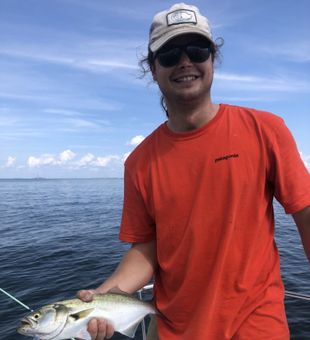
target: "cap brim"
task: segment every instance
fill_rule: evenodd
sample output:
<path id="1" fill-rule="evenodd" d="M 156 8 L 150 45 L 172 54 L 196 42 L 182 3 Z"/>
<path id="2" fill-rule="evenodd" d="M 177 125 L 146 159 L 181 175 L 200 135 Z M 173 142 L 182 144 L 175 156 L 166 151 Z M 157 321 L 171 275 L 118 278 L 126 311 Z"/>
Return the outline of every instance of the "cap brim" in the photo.
<path id="1" fill-rule="evenodd" d="M 149 44 L 149 46 L 150 50 L 154 53 L 169 41 L 174 38 L 181 35 L 190 34 L 192 33 L 200 35 L 207 39 L 213 44 L 215 44 L 210 35 L 206 32 L 202 30 L 200 30 L 196 27 L 184 27 L 184 29 L 183 30 L 180 26 L 177 30 L 171 31 L 167 33 L 158 39 L 157 39 L 152 43 Z"/>

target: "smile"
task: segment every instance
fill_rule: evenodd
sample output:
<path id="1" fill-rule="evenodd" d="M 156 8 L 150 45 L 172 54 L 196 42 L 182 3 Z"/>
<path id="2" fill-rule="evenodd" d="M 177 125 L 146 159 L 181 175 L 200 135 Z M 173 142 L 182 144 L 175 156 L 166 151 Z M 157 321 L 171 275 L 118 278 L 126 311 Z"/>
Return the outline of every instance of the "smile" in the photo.
<path id="1" fill-rule="evenodd" d="M 179 77 L 174 79 L 174 81 L 180 83 L 184 82 L 188 82 L 193 81 L 199 78 L 198 76 L 192 75 L 187 75 L 189 76 L 185 76 Z"/>

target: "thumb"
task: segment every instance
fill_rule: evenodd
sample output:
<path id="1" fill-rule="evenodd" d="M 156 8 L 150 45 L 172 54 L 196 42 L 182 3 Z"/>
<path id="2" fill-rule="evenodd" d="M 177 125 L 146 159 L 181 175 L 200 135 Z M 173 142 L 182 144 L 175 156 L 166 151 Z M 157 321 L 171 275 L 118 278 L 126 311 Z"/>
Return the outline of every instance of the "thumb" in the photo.
<path id="1" fill-rule="evenodd" d="M 77 297 L 83 301 L 88 302 L 92 301 L 93 297 L 94 293 L 95 295 L 95 290 L 80 290 L 79 292 L 78 290 Z"/>

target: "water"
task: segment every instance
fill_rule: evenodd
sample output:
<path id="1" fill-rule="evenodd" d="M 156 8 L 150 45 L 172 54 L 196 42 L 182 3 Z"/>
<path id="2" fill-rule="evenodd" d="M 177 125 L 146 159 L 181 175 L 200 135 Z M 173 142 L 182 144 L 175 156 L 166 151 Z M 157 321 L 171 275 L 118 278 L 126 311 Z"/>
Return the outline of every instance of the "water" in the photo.
<path id="1" fill-rule="evenodd" d="M 96 287 L 113 272 L 128 246 L 118 241 L 118 231 L 122 205 L 123 181 L 119 179 L 64 180 L 0 180 L 0 286 L 34 309 L 44 304 L 73 297 L 79 289 Z M 298 234 L 290 216 L 286 216 L 280 206 L 275 202 L 277 227 L 276 237 L 281 254 L 281 266 L 286 289 L 310 295 L 310 274 L 309 267 L 301 246 Z M 17 340 L 28 339 L 14 332 L 20 319 L 28 311 L 0 293 L 0 332 L 2 340 Z M 310 339 L 309 314 L 310 302 L 286 298 L 286 306 L 292 339 Z M 115 333 L 114 340 L 126 339 Z M 141 339 L 141 330 L 135 339 Z"/>

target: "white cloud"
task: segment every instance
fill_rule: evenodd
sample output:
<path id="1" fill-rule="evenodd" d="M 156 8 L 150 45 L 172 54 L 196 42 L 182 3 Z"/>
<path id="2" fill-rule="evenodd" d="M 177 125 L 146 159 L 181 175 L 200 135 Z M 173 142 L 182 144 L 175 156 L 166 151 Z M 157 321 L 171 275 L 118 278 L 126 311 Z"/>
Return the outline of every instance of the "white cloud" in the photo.
<path id="1" fill-rule="evenodd" d="M 72 124 L 75 128 L 95 128 L 99 127 L 99 125 L 93 122 L 83 119 L 72 119 L 67 121 Z"/>
<path id="2" fill-rule="evenodd" d="M 44 166 L 50 166 L 63 165 L 67 163 L 73 159 L 76 155 L 75 153 L 68 149 L 62 152 L 57 156 L 49 154 L 44 154 L 39 157 L 32 156 L 28 157 L 27 163 L 28 167 L 32 168 Z"/>
<path id="3" fill-rule="evenodd" d="M 214 77 L 216 81 L 216 85 L 227 89 L 227 86 L 236 90 L 258 91 L 262 92 L 262 91 L 289 92 L 301 92 L 306 93 L 310 92 L 310 82 L 304 80 L 289 78 L 282 76 L 270 76 L 242 75 L 234 73 L 217 72 Z"/>
<path id="4" fill-rule="evenodd" d="M 76 155 L 75 153 L 68 149 L 69 150 L 66 150 L 61 153 L 60 152 L 59 159 L 61 163 L 65 163 L 73 159 L 73 157 L 74 159 Z"/>
<path id="5" fill-rule="evenodd" d="M 252 82 L 250 83 L 257 82 L 261 82 L 263 79 L 261 77 L 253 76 L 249 76 L 241 75 L 230 73 L 216 73 L 215 76 L 216 79 L 227 81 L 232 81 L 245 82 L 247 83 Z"/>
<path id="6" fill-rule="evenodd" d="M 16 157 L 9 156 L 6 162 L 5 167 L 10 168 L 8 167 L 13 167 L 16 161 Z"/>
<path id="7" fill-rule="evenodd" d="M 87 166 L 93 162 L 95 158 L 95 156 L 93 154 L 89 153 L 87 154 L 80 159 L 75 165 L 78 167 L 83 167 Z"/>
<path id="8" fill-rule="evenodd" d="M 76 116 L 81 116 L 82 114 L 82 113 L 77 111 L 64 109 L 57 109 L 50 108 L 43 110 L 45 112 L 49 114 L 61 115 L 62 116 L 71 116 L 69 117 Z"/>
<path id="9" fill-rule="evenodd" d="M 54 163 L 54 159 L 53 156 L 49 155 L 43 155 L 40 157 L 36 157 L 32 156 L 28 157 L 27 164 L 29 167 L 30 168 L 35 168 L 44 165 L 50 165 Z"/>
<path id="10" fill-rule="evenodd" d="M 116 164 L 120 165 L 123 164 L 131 152 L 128 152 L 123 155 L 118 155 L 96 156 L 92 153 L 88 153 L 81 157 L 80 159 L 76 160 L 77 154 L 72 151 L 68 149 L 62 152 L 57 156 L 46 154 L 42 155 L 39 157 L 30 156 L 27 162 L 28 166 L 32 168 L 36 167 L 45 166 L 60 166 L 64 168 L 72 169 L 79 170 L 77 169 L 87 168 L 91 169 L 98 168 L 104 168 L 112 164 Z M 127 144 L 134 147 L 141 143 L 145 138 L 145 137 L 141 135 L 137 135 L 130 140 Z"/>
<path id="11" fill-rule="evenodd" d="M 133 146 L 136 146 L 140 144 L 145 138 L 143 135 L 138 135 L 134 137 L 126 144 Z"/>
<path id="12" fill-rule="evenodd" d="M 94 163 L 92 164 L 98 167 L 105 167 L 110 163 L 113 161 L 117 161 L 121 159 L 119 158 L 121 157 L 114 155 L 110 156 L 102 157 L 97 157 Z"/>
<path id="13" fill-rule="evenodd" d="M 123 162 L 125 162 L 127 158 L 128 158 L 131 153 L 132 152 L 128 152 L 124 154 L 123 157 Z"/>
<path id="14" fill-rule="evenodd" d="M 27 161 L 28 166 L 31 168 L 43 166 L 49 165 L 53 165 L 57 164 L 57 163 L 53 155 L 45 154 L 38 157 L 30 156 Z"/>
<path id="15" fill-rule="evenodd" d="M 96 72 L 112 73 L 114 69 L 128 69 L 130 70 L 137 69 L 137 62 L 133 59 L 135 48 L 135 41 L 127 43 L 127 53 L 120 53 L 119 49 L 119 45 L 114 45 L 113 41 L 106 41 L 105 43 L 99 42 L 88 43 L 86 48 L 82 51 L 73 41 L 71 44 L 72 48 L 64 45 L 60 53 L 57 46 L 52 46 L 52 43 L 48 45 L 49 51 L 45 48 L 43 49 L 38 45 L 25 45 L 15 46 L 13 45 L 0 48 L 0 53 L 8 57 L 26 59 L 35 61 L 61 65 L 82 70 Z M 97 57 L 103 53 L 107 54 L 107 51 L 110 51 L 110 56 L 104 60 Z M 124 46 L 126 42 L 122 41 L 120 45 Z M 128 54 L 131 56 L 132 61 L 129 61 Z M 118 59 L 114 59 L 116 54 L 118 55 Z"/>
<path id="16" fill-rule="evenodd" d="M 45 166 L 58 166 L 64 168 L 72 169 L 89 168 L 102 168 L 107 167 L 110 163 L 115 162 L 120 162 L 123 158 L 117 155 L 100 156 L 96 156 L 90 153 L 86 154 L 77 161 L 72 160 L 77 156 L 74 152 L 68 149 L 62 152 L 57 156 L 49 154 L 44 154 L 38 157 L 32 156 L 28 157 L 27 164 L 29 168 L 33 168 Z M 15 160 L 11 159 L 11 163 Z"/>
<path id="17" fill-rule="evenodd" d="M 138 69 L 136 64 L 131 64 L 127 63 L 124 61 L 117 61 L 112 59 L 110 60 L 101 60 L 97 59 L 95 60 L 85 60 L 74 65 L 75 67 L 80 68 L 84 70 L 95 72 L 109 72 L 109 73 L 113 71 L 113 69 L 125 69 L 134 70 Z"/>
<path id="18" fill-rule="evenodd" d="M 102 168 L 107 166 L 112 162 L 121 160 L 121 157 L 117 155 L 113 155 L 105 156 L 104 157 L 100 156 L 96 157 L 96 156 L 90 153 L 88 153 L 79 160 L 73 163 L 73 161 L 70 165 L 76 169 L 81 168 L 86 168 L 84 167 L 92 168 L 97 167 Z"/>
<path id="19" fill-rule="evenodd" d="M 310 60 L 310 44 L 309 40 L 298 40 L 300 41 L 288 42 L 280 43 L 272 46 L 265 44 L 261 45 L 257 44 L 253 47 L 265 54 L 267 54 L 276 58 L 282 58 L 293 62 L 300 63 L 308 63 Z"/>
<path id="20" fill-rule="evenodd" d="M 310 172 L 310 155 L 303 155 L 301 151 L 300 154 L 300 155 L 305 165 L 309 172 Z"/>

